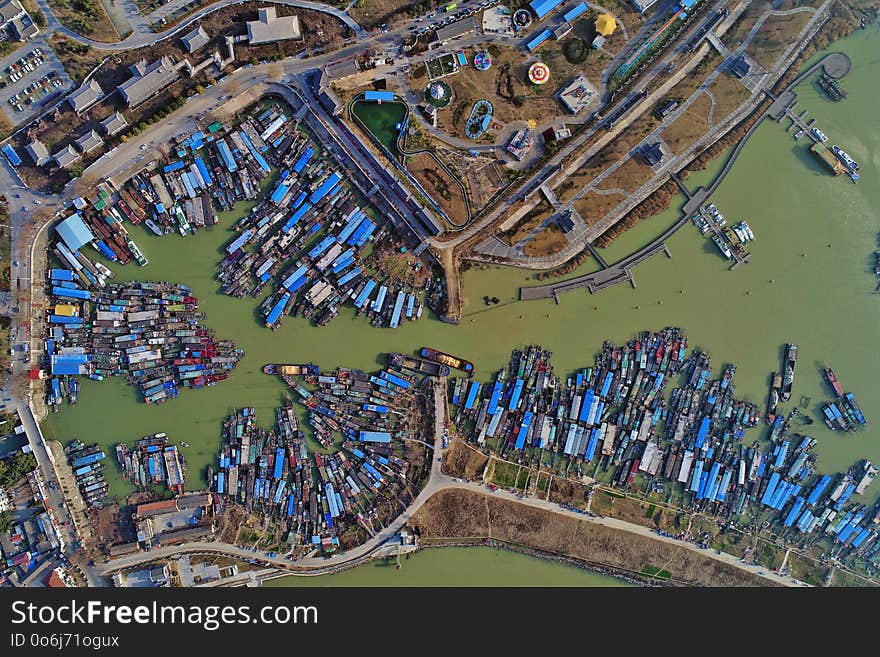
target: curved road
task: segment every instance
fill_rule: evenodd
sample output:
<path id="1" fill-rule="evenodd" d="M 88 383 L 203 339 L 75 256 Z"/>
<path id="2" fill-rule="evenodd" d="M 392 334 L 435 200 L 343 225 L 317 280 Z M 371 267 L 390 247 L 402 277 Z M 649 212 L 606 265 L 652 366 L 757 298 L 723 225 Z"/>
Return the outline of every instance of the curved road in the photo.
<path id="1" fill-rule="evenodd" d="M 124 40 L 114 43 L 96 41 L 83 36 L 61 25 L 52 15 L 50 9 L 47 18 L 49 28 L 54 25 L 56 31 L 74 40 L 100 50 L 111 51 L 122 51 L 152 45 L 179 32 L 188 28 L 191 24 L 212 13 L 231 5 L 242 4 L 242 0 L 220 0 L 214 4 L 202 8 L 194 13 L 179 24 L 165 31 L 157 33 L 136 30 Z M 367 32 L 353 19 L 344 11 L 326 4 L 304 0 L 267 0 L 273 3 L 325 13 L 336 17 L 351 29 L 358 40 L 367 38 Z M 41 3 L 42 12 L 46 13 L 48 6 Z"/>
<path id="2" fill-rule="evenodd" d="M 743 563 L 733 555 L 700 548 L 692 543 L 658 535 L 646 527 L 614 518 L 588 516 L 561 508 L 555 503 L 531 496 L 522 498 L 502 488 L 488 494 L 482 483 L 463 481 L 441 473 L 441 461 L 436 458 L 432 462 L 431 474 L 425 487 L 401 515 L 367 542 L 347 552 L 329 557 L 308 557 L 295 562 L 282 558 L 274 558 L 229 544 L 217 542 L 201 542 L 160 548 L 123 557 L 95 566 L 95 572 L 104 575 L 151 561 L 193 551 L 214 552 L 245 559 L 257 559 L 262 563 L 280 568 L 291 574 L 304 575 L 326 574 L 369 560 L 379 547 L 398 532 L 433 494 L 443 490 L 460 489 L 487 495 L 494 495 L 511 501 L 608 527 L 637 534 L 695 552 L 784 586 L 800 586 L 791 577 L 784 577 L 761 566 Z M 445 379 L 433 380 L 435 416 L 435 439 L 434 454 L 441 454 L 443 430 L 446 419 Z"/>

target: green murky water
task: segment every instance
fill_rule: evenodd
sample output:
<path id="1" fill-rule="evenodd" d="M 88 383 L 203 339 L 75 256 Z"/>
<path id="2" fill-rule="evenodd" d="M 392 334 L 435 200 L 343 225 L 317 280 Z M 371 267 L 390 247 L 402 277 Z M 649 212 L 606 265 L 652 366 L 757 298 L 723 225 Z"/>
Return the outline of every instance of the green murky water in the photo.
<path id="1" fill-rule="evenodd" d="M 819 470 L 835 473 L 862 457 L 880 462 L 880 385 L 880 354 L 876 347 L 880 297 L 874 295 L 873 253 L 880 224 L 880 116 L 876 111 L 875 81 L 880 73 L 880 28 L 873 26 L 835 46 L 851 54 L 855 66 L 844 82 L 850 97 L 841 103 L 829 102 L 810 84 L 801 85 L 798 111 L 805 108 L 825 133 L 861 163 L 861 182 L 827 176 L 782 126 L 767 122 L 754 137 L 713 201 L 730 220 L 747 219 L 756 235 L 750 263 L 730 272 L 714 245 L 689 224 L 668 242 L 673 257 L 657 256 L 634 270 L 637 289 L 619 285 L 592 297 L 585 290 L 564 294 L 560 301 L 515 302 L 518 285 L 535 283 L 530 272 L 500 268 L 473 268 L 463 276 L 466 299 L 462 324 L 456 327 L 425 317 L 395 330 L 374 328 L 346 307 L 327 327 L 314 328 L 302 319 L 286 318 L 277 333 L 265 329 L 257 316 L 257 301 L 223 297 L 214 276 L 233 218 L 224 217 L 220 226 L 193 237 L 154 238 L 145 231 L 134 235 L 150 260 L 148 268 L 123 267 L 118 277 L 174 280 L 191 285 L 218 336 L 233 339 L 248 353 L 228 380 L 206 390 L 182 391 L 179 398 L 155 409 L 138 402 L 136 391 L 120 381 L 84 382 L 78 405 L 50 417 L 43 425 L 49 435 L 65 441 L 75 437 L 108 445 L 162 430 L 192 446 L 183 450 L 189 464 L 189 487 L 203 486 L 200 476 L 218 449 L 221 421 L 235 406 L 254 405 L 263 424 L 272 423 L 274 409 L 286 391 L 279 381 L 260 372 L 265 363 L 313 360 L 323 367 L 376 368 L 387 350 L 410 352 L 426 344 L 473 360 L 484 381 L 506 362 L 513 347 L 538 342 L 552 350 L 557 368 L 564 372 L 589 363 L 604 339 L 626 340 L 639 331 L 677 324 L 688 332 L 691 345 L 710 350 L 717 364 L 736 362 L 738 394 L 763 405 L 770 372 L 780 367 L 783 343 L 791 340 L 801 346 L 792 403 L 802 400 L 817 421 L 810 429 L 819 442 Z M 820 366 L 832 365 L 846 390 L 853 391 L 872 424 L 865 430 L 845 436 L 827 431 L 819 418 L 818 404 L 832 394 L 821 380 Z M 605 250 L 610 262 L 641 246 L 673 222 L 678 212 L 671 210 L 643 222 Z M 126 490 L 110 467 L 107 472 L 117 494 Z M 710 171 L 689 178 L 692 187 L 708 180 Z M 499 306 L 484 306 L 483 295 L 500 297 Z"/>
<path id="2" fill-rule="evenodd" d="M 376 137 L 381 143 L 393 153 L 397 153 L 397 140 L 400 130 L 396 127 L 406 116 L 406 106 L 401 102 L 389 102 L 379 103 L 363 101 L 357 101 L 353 107 L 353 112 Z"/>
<path id="3" fill-rule="evenodd" d="M 397 571 L 395 560 L 372 562 L 337 574 L 312 577 L 289 576 L 266 581 L 264 585 L 273 587 L 302 586 L 341 587 L 350 586 L 445 586 L 459 587 L 528 586 L 558 586 L 583 587 L 626 586 L 623 581 L 573 566 L 540 559 L 501 549 L 485 547 L 457 548 L 424 549 L 408 557 L 401 557 L 401 569 Z"/>

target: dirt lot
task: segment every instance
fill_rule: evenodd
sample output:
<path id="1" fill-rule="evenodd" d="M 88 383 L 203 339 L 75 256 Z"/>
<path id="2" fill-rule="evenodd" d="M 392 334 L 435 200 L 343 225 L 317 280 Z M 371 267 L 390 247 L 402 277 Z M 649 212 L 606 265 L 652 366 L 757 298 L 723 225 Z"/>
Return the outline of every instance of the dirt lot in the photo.
<path id="1" fill-rule="evenodd" d="M 461 224 L 467 219 L 465 200 L 459 187 L 449 174 L 427 153 L 424 153 L 407 158 L 406 167 L 440 206 L 456 224 Z"/>
<path id="2" fill-rule="evenodd" d="M 769 69 L 777 60 L 792 41 L 812 17 L 812 13 L 804 12 L 800 12 L 785 16 L 769 16 L 762 26 L 754 39 L 746 50 L 747 54 L 752 57 L 765 69 Z"/>
<path id="3" fill-rule="evenodd" d="M 488 456 L 472 448 L 459 439 L 454 439 L 451 443 L 449 448 L 444 452 L 442 471 L 447 475 L 470 480 L 481 478 L 485 467 L 488 461 Z"/>
<path id="4" fill-rule="evenodd" d="M 441 491 L 429 499 L 413 518 L 413 524 L 419 528 L 423 539 L 462 538 L 491 538 L 531 547 L 535 549 L 617 569 L 626 572 L 641 572 L 648 564 L 669 571 L 672 581 L 701 586 L 756 586 L 769 584 L 758 577 L 681 547 L 626 532 L 485 495 L 466 491 Z"/>
<path id="5" fill-rule="evenodd" d="M 75 32 L 88 37 L 93 40 L 108 43 L 118 42 L 121 38 L 98 0 L 47 0 L 53 14 L 61 24 Z"/>
<path id="6" fill-rule="evenodd" d="M 708 114 L 712 104 L 710 98 L 705 94 L 701 94 L 676 120 L 663 131 L 662 138 L 676 155 L 684 151 L 708 130 Z"/>

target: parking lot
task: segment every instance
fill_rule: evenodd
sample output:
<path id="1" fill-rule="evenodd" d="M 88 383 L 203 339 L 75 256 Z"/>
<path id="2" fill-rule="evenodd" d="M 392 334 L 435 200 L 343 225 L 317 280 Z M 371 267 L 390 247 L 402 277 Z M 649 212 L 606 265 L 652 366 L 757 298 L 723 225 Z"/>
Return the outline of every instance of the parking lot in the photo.
<path id="1" fill-rule="evenodd" d="M 56 91 L 66 92 L 71 89 L 72 84 L 54 53 L 45 43 L 43 39 L 34 39 L 0 61 L 0 104 L 13 125 L 19 125 L 45 110 L 45 106 L 41 106 L 40 102 Z M 14 105 L 9 102 L 16 94 L 18 99 Z M 16 110 L 16 104 L 20 107 L 21 111 Z"/>

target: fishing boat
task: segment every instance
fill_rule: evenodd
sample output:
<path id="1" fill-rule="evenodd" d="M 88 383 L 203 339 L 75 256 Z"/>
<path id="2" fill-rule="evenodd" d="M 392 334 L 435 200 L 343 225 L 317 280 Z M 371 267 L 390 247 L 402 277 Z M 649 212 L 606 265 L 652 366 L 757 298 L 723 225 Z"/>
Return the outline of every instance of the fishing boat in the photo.
<path id="1" fill-rule="evenodd" d="M 161 227 L 151 218 L 147 218 L 144 223 L 155 235 L 161 237 L 164 233 Z"/>
<path id="2" fill-rule="evenodd" d="M 790 401 L 798 350 L 798 346 L 794 344 L 788 344 L 786 348 L 785 362 L 783 370 L 782 392 L 781 397 L 782 401 Z"/>
<path id="3" fill-rule="evenodd" d="M 843 389 L 831 367 L 825 367 L 824 370 L 824 375 L 826 380 L 831 386 L 838 397 L 842 397 L 844 393 Z"/>
<path id="4" fill-rule="evenodd" d="M 393 353 L 388 356 L 391 364 L 408 369 L 434 376 L 449 376 L 451 370 L 449 365 L 433 361 L 413 357 L 398 353 Z"/>

